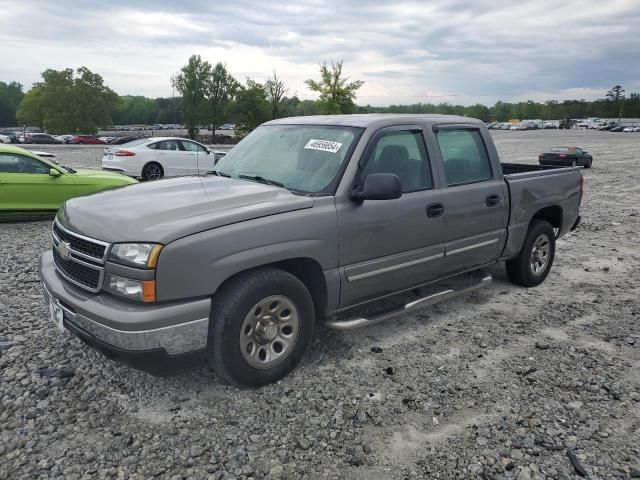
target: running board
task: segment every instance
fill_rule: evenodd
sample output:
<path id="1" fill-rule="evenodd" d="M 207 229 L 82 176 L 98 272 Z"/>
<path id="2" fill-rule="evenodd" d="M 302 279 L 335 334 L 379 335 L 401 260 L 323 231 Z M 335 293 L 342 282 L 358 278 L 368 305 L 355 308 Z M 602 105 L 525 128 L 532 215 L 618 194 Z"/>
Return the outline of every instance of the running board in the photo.
<path id="1" fill-rule="evenodd" d="M 488 285 L 492 282 L 492 278 L 491 274 L 483 272 L 482 276 L 478 277 L 471 283 L 466 282 L 459 286 L 453 286 L 441 289 L 430 294 L 409 302 L 400 308 L 371 317 L 362 317 L 345 320 L 340 320 L 334 319 L 326 321 L 324 324 L 327 328 L 343 331 L 348 331 L 357 329 L 384 321 L 406 313 L 410 311 L 420 309 L 479 289 Z"/>

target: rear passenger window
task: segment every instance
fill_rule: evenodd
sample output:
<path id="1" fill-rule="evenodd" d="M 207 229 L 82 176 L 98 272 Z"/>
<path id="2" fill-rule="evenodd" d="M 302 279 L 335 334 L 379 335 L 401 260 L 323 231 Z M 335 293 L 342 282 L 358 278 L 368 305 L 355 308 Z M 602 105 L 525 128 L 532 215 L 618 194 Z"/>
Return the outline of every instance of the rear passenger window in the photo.
<path id="1" fill-rule="evenodd" d="M 447 184 L 452 186 L 483 181 L 493 178 L 489 157 L 479 131 L 471 130 L 440 129 L 436 135 L 443 161 Z"/>
<path id="2" fill-rule="evenodd" d="M 404 193 L 432 188 L 432 182 L 423 138 L 421 132 L 405 131 L 397 131 L 388 133 L 380 138 L 367 160 L 362 175 L 363 180 L 368 174 L 377 173 L 392 173 L 398 176 Z"/>

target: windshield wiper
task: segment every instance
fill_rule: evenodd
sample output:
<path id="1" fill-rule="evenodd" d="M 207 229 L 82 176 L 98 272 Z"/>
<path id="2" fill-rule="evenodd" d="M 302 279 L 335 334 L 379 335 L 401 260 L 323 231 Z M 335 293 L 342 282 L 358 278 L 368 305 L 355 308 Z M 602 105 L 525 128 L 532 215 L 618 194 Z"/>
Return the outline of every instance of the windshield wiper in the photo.
<path id="1" fill-rule="evenodd" d="M 212 170 L 207 172 L 208 175 L 215 175 L 227 178 L 231 178 L 231 175 L 228 174 L 220 171 L 214 170 Z"/>
<path id="2" fill-rule="evenodd" d="M 237 177 L 244 179 L 256 181 L 261 183 L 282 188 L 286 188 L 284 184 L 280 182 L 268 179 L 258 175 L 245 175 L 241 174 Z"/>

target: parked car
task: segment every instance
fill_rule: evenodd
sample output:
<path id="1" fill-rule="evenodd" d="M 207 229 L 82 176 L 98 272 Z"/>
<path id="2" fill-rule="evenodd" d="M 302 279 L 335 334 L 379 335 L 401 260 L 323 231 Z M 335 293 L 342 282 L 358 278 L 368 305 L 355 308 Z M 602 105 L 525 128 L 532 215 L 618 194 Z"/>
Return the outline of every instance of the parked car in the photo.
<path id="1" fill-rule="evenodd" d="M 139 139 L 139 137 L 134 137 L 129 136 L 125 137 L 113 137 L 108 143 L 108 144 L 113 145 L 120 145 L 134 141 Z"/>
<path id="2" fill-rule="evenodd" d="M 48 152 L 43 151 L 29 150 L 32 154 L 36 155 L 41 158 L 44 158 L 58 165 L 59 163 L 55 154 Z"/>
<path id="3" fill-rule="evenodd" d="M 629 133 L 634 132 L 634 128 L 632 127 L 624 127 L 622 131 L 626 133 Z"/>
<path id="4" fill-rule="evenodd" d="M 104 144 L 105 142 L 101 140 L 97 137 L 92 135 L 76 135 L 70 139 L 69 144 Z"/>
<path id="5" fill-rule="evenodd" d="M 633 132 L 640 132 L 640 125 L 639 127 L 635 127 L 633 128 Z"/>
<path id="6" fill-rule="evenodd" d="M 623 132 L 624 128 L 623 126 L 617 125 L 618 126 L 614 126 L 608 130 L 611 132 Z"/>
<path id="7" fill-rule="evenodd" d="M 556 146 L 558 147 L 552 147 L 550 150 L 539 155 L 539 161 L 540 165 L 557 166 L 581 166 L 585 168 L 591 168 L 593 160 L 592 155 L 578 147 Z"/>
<path id="8" fill-rule="evenodd" d="M 581 169 L 500 163 L 491 135 L 481 121 L 464 117 L 433 115 L 349 115 L 288 118 L 271 121 L 254 130 L 220 161 L 209 177 L 189 177 L 141 184 L 116 192 L 106 192 L 66 202 L 54 220 L 52 250 L 41 255 L 40 274 L 55 326 L 70 331 L 109 356 L 156 373 L 169 370 L 174 362 L 210 362 L 223 380 L 239 385 L 258 386 L 281 379 L 301 360 L 310 342 L 316 321 L 339 331 L 364 327 L 488 284 L 492 277 L 481 268 L 505 260 L 510 281 L 529 288 L 541 284 L 550 272 L 556 251 L 556 240 L 578 226 L 582 189 Z M 388 299 L 382 310 L 375 308 L 382 297 Z M 366 314 L 351 307 L 367 304 Z"/>
<path id="9" fill-rule="evenodd" d="M 0 143 L 8 144 L 12 143 L 11 139 L 9 136 L 2 134 L 0 134 Z"/>
<path id="10" fill-rule="evenodd" d="M 10 143 L 19 143 L 18 137 L 20 136 L 15 134 L 15 132 L 7 130 L 2 130 L 1 132 L 0 130 L 0 135 L 7 136 L 10 140 L 9 144 Z"/>
<path id="11" fill-rule="evenodd" d="M 510 130 L 511 128 L 511 124 L 507 123 L 506 123 L 502 124 L 502 125 L 500 129 L 503 130 Z"/>
<path id="12" fill-rule="evenodd" d="M 63 143 L 65 144 L 69 144 L 71 139 L 75 136 L 74 135 L 66 134 L 64 135 L 60 135 L 54 136 Z"/>
<path id="13" fill-rule="evenodd" d="M 63 202 L 71 198 L 98 191 L 137 183 L 134 179 L 117 174 L 92 170 L 78 170 L 60 166 L 23 148 L 0 144 L 0 219 L 7 220 L 25 219 L 47 215 L 51 216 Z"/>
<path id="14" fill-rule="evenodd" d="M 176 137 L 154 137 L 135 140 L 117 147 L 105 147 L 102 162 L 103 170 L 114 171 L 145 180 L 156 180 L 168 177 L 199 174 L 204 174 L 214 169 L 217 159 L 207 147 L 194 141 Z"/>
<path id="15" fill-rule="evenodd" d="M 32 144 L 58 144 L 62 142 L 56 138 L 48 134 L 44 133 L 27 133 L 24 138 L 23 143 Z"/>

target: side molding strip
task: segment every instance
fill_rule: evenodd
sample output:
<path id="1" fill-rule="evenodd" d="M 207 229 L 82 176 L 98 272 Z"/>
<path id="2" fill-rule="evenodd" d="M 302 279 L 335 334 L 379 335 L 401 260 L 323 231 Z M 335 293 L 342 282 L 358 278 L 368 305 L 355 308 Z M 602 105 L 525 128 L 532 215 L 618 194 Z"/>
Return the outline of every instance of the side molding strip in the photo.
<path id="1" fill-rule="evenodd" d="M 471 245 L 453 250 L 446 252 L 446 255 L 452 255 L 460 253 L 474 249 L 479 248 L 493 244 L 498 242 L 500 240 L 496 239 L 492 239 L 492 240 L 487 241 L 476 244 Z"/>
<path id="2" fill-rule="evenodd" d="M 347 275 L 347 280 L 350 282 L 360 280 L 385 273 L 397 270 L 411 266 L 435 260 L 444 257 L 443 253 L 438 254 L 407 262 L 363 273 L 354 275 Z"/>

